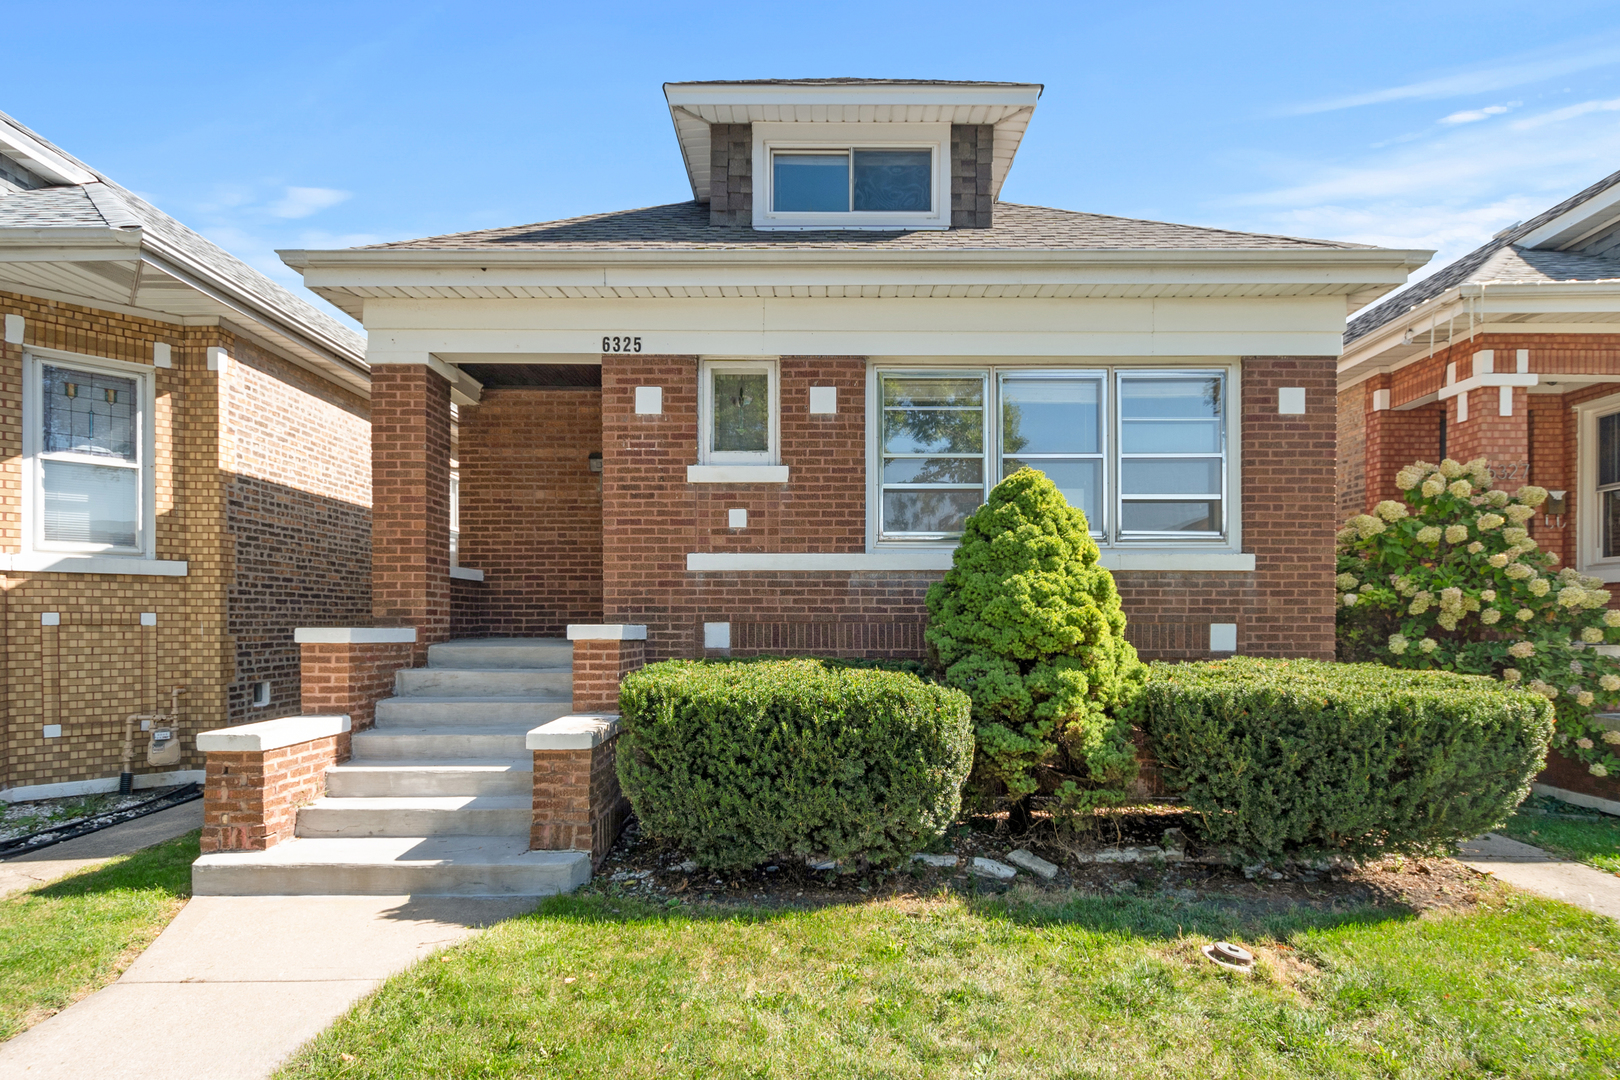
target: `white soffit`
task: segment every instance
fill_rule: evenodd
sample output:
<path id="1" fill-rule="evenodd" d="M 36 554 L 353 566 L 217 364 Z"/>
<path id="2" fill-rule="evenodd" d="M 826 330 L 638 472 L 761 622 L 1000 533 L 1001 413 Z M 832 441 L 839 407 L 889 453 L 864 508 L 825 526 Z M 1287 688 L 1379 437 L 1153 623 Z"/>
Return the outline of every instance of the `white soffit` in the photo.
<path id="1" fill-rule="evenodd" d="M 829 123 L 917 123 L 990 124 L 996 128 L 992 176 L 992 196 L 997 198 L 1042 90 L 1041 84 L 853 83 L 665 84 L 665 93 L 695 197 L 701 201 L 708 199 L 710 168 L 709 125 L 766 122 Z"/>

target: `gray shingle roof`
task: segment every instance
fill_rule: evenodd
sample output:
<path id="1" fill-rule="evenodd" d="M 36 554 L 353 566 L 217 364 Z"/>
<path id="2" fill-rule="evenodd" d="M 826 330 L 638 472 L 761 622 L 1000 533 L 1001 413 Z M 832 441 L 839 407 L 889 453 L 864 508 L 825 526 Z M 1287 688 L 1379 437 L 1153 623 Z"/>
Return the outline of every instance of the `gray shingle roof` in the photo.
<path id="1" fill-rule="evenodd" d="M 1516 242 L 1578 205 L 1620 183 L 1619 171 L 1537 215 L 1505 231 L 1484 245 L 1358 315 L 1348 323 L 1345 339 L 1347 345 L 1454 287 L 1467 283 L 1529 283 L 1620 279 L 1620 261 L 1578 253 L 1540 250 L 1518 247 Z"/>
<path id="2" fill-rule="evenodd" d="M 1220 251 L 1366 249 L 1365 245 L 1242 232 L 1132 219 L 1008 203 L 996 203 L 993 228 L 907 231 L 770 231 L 710 226 L 708 205 L 694 201 L 369 246 L 365 250 L 514 251 L 716 251 L 725 250 L 970 251 L 1201 250 Z"/>
<path id="3" fill-rule="evenodd" d="M 70 227 L 142 228 L 144 236 L 157 241 L 157 247 L 188 264 L 186 268 L 253 301 L 294 328 L 318 334 L 350 353 L 352 361 L 365 357 L 365 338 L 150 204 L 2 112 L 0 117 L 98 177 L 101 183 L 0 192 L 0 229 Z"/>

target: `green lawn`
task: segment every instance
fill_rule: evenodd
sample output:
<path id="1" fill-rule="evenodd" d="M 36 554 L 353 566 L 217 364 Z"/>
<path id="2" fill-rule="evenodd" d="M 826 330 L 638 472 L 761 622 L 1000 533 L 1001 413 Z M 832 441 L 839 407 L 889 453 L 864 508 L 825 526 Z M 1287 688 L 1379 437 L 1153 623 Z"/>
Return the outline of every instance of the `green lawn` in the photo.
<path id="1" fill-rule="evenodd" d="M 1620 818 L 1603 815 L 1547 797 L 1533 797 L 1498 831 L 1512 838 L 1541 847 L 1552 853 L 1583 862 L 1610 873 L 1620 874 Z"/>
<path id="2" fill-rule="evenodd" d="M 34 889 L 0 898 L 0 1040 L 9 1038 L 115 979 L 176 915 L 190 894 L 190 866 L 199 854 L 199 832 L 194 832 Z"/>
<path id="3" fill-rule="evenodd" d="M 1501 888 L 1471 913 L 1418 917 L 1392 911 L 1245 913 L 1213 902 L 1009 893 L 1008 898 L 904 900 L 790 911 L 657 906 L 600 896 L 558 898 L 391 979 L 284 1068 L 282 1079 L 314 1077 L 875 1077 L 1415 1077 L 1613 1077 L 1620 1069 L 1620 924 Z M 1256 976 L 1229 975 L 1201 959 L 1197 946 L 1215 937 L 1250 941 L 1262 958 Z"/>

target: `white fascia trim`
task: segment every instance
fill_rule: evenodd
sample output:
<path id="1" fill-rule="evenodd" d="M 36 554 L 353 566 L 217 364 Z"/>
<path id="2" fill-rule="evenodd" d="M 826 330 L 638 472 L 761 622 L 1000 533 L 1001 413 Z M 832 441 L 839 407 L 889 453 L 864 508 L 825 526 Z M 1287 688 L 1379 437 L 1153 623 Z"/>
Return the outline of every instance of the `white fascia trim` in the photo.
<path id="1" fill-rule="evenodd" d="M 690 572 L 832 572 L 941 571 L 951 569 L 954 551 L 945 549 L 932 550 L 833 554 L 805 553 L 688 553 L 685 568 Z M 1107 570 L 1118 571 L 1250 572 L 1256 570 L 1256 557 L 1253 553 L 1164 551 L 1140 552 L 1104 550 L 1099 561 Z"/>
<path id="2" fill-rule="evenodd" d="M 455 580 L 463 580 L 481 582 L 485 580 L 484 570 L 469 567 L 453 566 L 449 568 L 449 577 Z"/>
<path id="3" fill-rule="evenodd" d="M 46 179 L 61 184 L 78 186 L 97 182 L 99 178 L 60 153 L 44 145 L 12 124 L 0 121 L 0 146 L 4 146 L 12 156 L 20 158 L 26 168 Z"/>
<path id="4" fill-rule="evenodd" d="M 640 624 L 569 624 L 566 629 L 566 638 L 571 641 L 586 640 L 647 640 L 647 626 Z"/>
<path id="5" fill-rule="evenodd" d="M 0 791 L 0 802 L 13 803 L 42 799 L 71 797 L 112 792 L 118 789 L 121 778 L 115 776 L 95 779 L 13 787 Z M 135 774 L 133 778 L 133 789 L 139 790 L 193 783 L 204 783 L 206 776 L 206 770 L 177 770 L 166 772 Z"/>
<path id="6" fill-rule="evenodd" d="M 688 465 L 687 470 L 687 483 L 730 484 L 783 483 L 789 482 L 789 467 L 780 465 Z"/>
<path id="7" fill-rule="evenodd" d="M 525 745 L 528 750 L 590 750 L 614 738 L 618 732 L 620 718 L 618 714 L 592 713 L 567 715 L 530 730 L 526 735 Z"/>
<path id="8" fill-rule="evenodd" d="M 286 717 L 202 732 L 196 738 L 197 749 L 202 752 L 262 752 L 341 734 L 351 730 L 350 717 L 346 714 L 336 715 L 307 715 Z"/>
<path id="9" fill-rule="evenodd" d="M 1529 248 L 1550 248 L 1556 251 L 1561 244 L 1577 239 L 1585 232 L 1589 232 L 1596 219 L 1612 218 L 1615 210 L 1620 204 L 1620 185 L 1615 185 L 1578 204 L 1563 214 L 1518 239 L 1514 245 Z"/>
<path id="10" fill-rule="evenodd" d="M 126 557 L 44 553 L 0 555 L 0 572 L 31 573 L 118 574 L 138 576 L 183 577 L 188 575 L 188 562 Z"/>
<path id="11" fill-rule="evenodd" d="M 416 628 L 401 628 L 294 628 L 294 642 L 301 644 L 361 644 L 414 643 L 417 639 Z"/>

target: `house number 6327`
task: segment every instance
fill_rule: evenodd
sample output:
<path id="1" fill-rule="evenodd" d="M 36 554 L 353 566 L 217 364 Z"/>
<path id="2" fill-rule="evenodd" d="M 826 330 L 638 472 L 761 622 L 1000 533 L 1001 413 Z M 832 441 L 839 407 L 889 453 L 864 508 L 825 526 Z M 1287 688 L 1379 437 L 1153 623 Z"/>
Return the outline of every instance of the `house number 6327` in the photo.
<path id="1" fill-rule="evenodd" d="M 640 336 L 613 336 L 603 335 L 602 340 L 602 353 L 638 353 L 642 351 L 642 340 Z"/>

